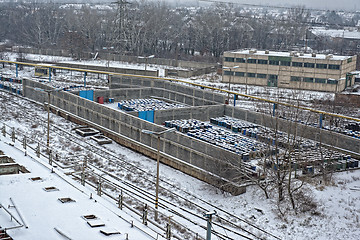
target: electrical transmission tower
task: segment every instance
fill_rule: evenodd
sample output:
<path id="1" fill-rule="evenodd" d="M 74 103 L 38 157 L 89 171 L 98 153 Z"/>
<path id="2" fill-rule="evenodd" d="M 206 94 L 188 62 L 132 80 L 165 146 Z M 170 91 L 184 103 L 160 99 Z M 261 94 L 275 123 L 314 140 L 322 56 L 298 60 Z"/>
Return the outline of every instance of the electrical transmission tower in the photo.
<path id="1" fill-rule="evenodd" d="M 131 3 L 125 0 L 116 0 L 118 1 L 112 3 L 117 5 L 116 24 L 115 34 L 114 43 L 113 43 L 117 51 L 123 51 L 126 49 L 127 39 L 126 26 L 128 10 L 127 7 Z"/>

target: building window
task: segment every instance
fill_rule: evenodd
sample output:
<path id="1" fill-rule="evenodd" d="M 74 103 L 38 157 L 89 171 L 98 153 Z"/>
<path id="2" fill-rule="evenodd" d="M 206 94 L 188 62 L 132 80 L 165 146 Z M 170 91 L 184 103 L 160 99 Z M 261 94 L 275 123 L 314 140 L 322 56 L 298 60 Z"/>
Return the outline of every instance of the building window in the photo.
<path id="1" fill-rule="evenodd" d="M 334 80 L 328 79 L 327 82 L 329 84 L 338 84 L 338 80 Z"/>
<path id="2" fill-rule="evenodd" d="M 315 64 L 313 63 L 304 63 L 304 67 L 309 68 L 314 68 L 315 66 Z"/>
<path id="3" fill-rule="evenodd" d="M 248 59 L 247 62 L 249 63 L 256 64 L 257 62 L 257 60 L 255 59 Z"/>
<path id="4" fill-rule="evenodd" d="M 265 74 L 257 74 L 257 78 L 266 78 L 268 76 Z"/>
<path id="5" fill-rule="evenodd" d="M 247 62 L 246 61 L 245 58 L 236 58 L 236 62 L 243 63 Z"/>
<path id="6" fill-rule="evenodd" d="M 303 81 L 306 82 L 314 82 L 314 78 L 305 77 L 304 79 L 303 77 Z"/>
<path id="7" fill-rule="evenodd" d="M 326 83 L 326 79 L 320 78 L 315 78 L 315 83 Z"/>
<path id="8" fill-rule="evenodd" d="M 329 64 L 328 69 L 339 70 L 340 69 L 340 65 L 335 65 Z"/>
<path id="9" fill-rule="evenodd" d="M 224 71 L 224 75 L 233 75 L 233 72 L 231 71 Z"/>
<path id="10" fill-rule="evenodd" d="M 247 76 L 250 77 L 255 78 L 256 76 L 256 74 L 254 73 L 247 73 Z"/>
<path id="11" fill-rule="evenodd" d="M 279 61 L 271 60 L 269 60 L 269 64 L 272 65 L 279 65 Z"/>
<path id="12" fill-rule="evenodd" d="M 301 81 L 301 77 L 295 76 L 291 76 L 291 79 L 289 80 L 293 81 L 297 81 L 297 82 Z"/>
<path id="13" fill-rule="evenodd" d="M 268 60 L 259 59 L 258 62 L 258 64 L 268 64 Z"/>
<path id="14" fill-rule="evenodd" d="M 295 67 L 303 67 L 303 63 L 301 62 L 292 62 L 292 66 Z"/>
<path id="15" fill-rule="evenodd" d="M 352 62 L 352 58 L 348 58 L 347 61 L 347 63 L 351 63 Z"/>
<path id="16" fill-rule="evenodd" d="M 321 69 L 327 69 L 327 64 L 316 64 L 316 68 Z"/>
<path id="17" fill-rule="evenodd" d="M 225 56 L 224 61 L 229 62 L 234 62 L 235 58 L 231 57 L 226 57 Z"/>
<path id="18" fill-rule="evenodd" d="M 278 78 L 278 76 L 276 75 L 269 75 L 269 80 L 277 80 Z"/>
<path id="19" fill-rule="evenodd" d="M 287 61 L 282 61 L 279 63 L 283 66 L 290 66 L 291 62 Z"/>
<path id="20" fill-rule="evenodd" d="M 245 73 L 243 72 L 235 72 L 235 76 L 244 77 L 245 75 Z"/>

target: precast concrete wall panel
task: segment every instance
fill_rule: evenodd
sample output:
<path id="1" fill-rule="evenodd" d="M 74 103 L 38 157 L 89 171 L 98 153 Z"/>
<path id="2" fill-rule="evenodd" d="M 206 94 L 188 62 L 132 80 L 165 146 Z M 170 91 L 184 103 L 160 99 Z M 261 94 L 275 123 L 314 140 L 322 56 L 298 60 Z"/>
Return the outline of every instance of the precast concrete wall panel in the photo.
<path id="1" fill-rule="evenodd" d="M 69 101 L 73 103 L 74 104 L 78 104 L 78 96 L 74 95 L 69 93 L 70 94 L 66 94 L 69 96 Z"/>
<path id="2" fill-rule="evenodd" d="M 113 119 L 119 120 L 120 118 L 120 112 L 119 111 L 115 109 L 111 109 L 110 113 L 110 117 Z"/>
<path id="3" fill-rule="evenodd" d="M 170 142 L 165 142 L 165 150 L 164 148 L 165 153 L 167 153 L 168 154 L 176 157 L 178 150 L 178 149 L 177 145 L 174 144 Z M 188 162 L 188 160 L 184 159 L 182 159 L 183 161 Z"/>
<path id="4" fill-rule="evenodd" d="M 204 98 L 204 90 L 195 89 L 192 91 L 194 91 L 193 95 L 198 98 Z"/>
<path id="5" fill-rule="evenodd" d="M 111 113 L 111 109 L 105 106 L 101 108 L 101 113 L 105 116 L 110 116 L 111 115 L 110 111 Z"/>
<path id="6" fill-rule="evenodd" d="M 78 101 L 78 105 L 82 107 L 86 106 L 85 105 L 85 99 L 83 98 L 79 98 Z"/>
<path id="7" fill-rule="evenodd" d="M 178 133 L 180 134 L 176 134 L 178 135 L 178 139 L 175 141 L 173 142 L 177 142 L 179 143 L 183 146 L 188 148 L 191 149 L 193 144 L 192 143 L 192 139 L 187 136 L 184 134 Z"/>
<path id="8" fill-rule="evenodd" d="M 134 78 L 133 78 L 132 83 L 132 85 L 135 85 L 144 86 L 144 82 L 143 84 L 144 81 L 142 79 Z"/>
<path id="9" fill-rule="evenodd" d="M 92 106 L 92 108 L 95 112 L 100 113 L 102 112 L 102 108 L 105 106 L 102 104 L 97 103 L 93 102 L 90 102 Z"/>
<path id="10" fill-rule="evenodd" d="M 139 142 L 140 142 L 140 138 L 141 132 L 139 129 L 136 129 L 131 126 L 132 130 L 131 133 L 130 137 L 131 135 L 131 138 Z"/>
<path id="11" fill-rule="evenodd" d="M 204 92 L 204 99 L 209 101 L 213 101 L 213 94 L 211 92 L 205 91 Z"/>
<path id="12" fill-rule="evenodd" d="M 151 88 L 151 91 L 149 92 L 149 96 L 156 96 L 166 98 L 168 98 L 168 94 L 166 90 L 165 92 L 164 89 L 156 88 Z"/>
<path id="13" fill-rule="evenodd" d="M 161 81 L 163 82 L 163 88 L 166 89 L 171 89 L 171 87 L 173 84 L 174 83 Z"/>
<path id="14" fill-rule="evenodd" d="M 83 107 L 78 106 L 77 109 L 78 116 L 82 117 L 83 119 L 85 116 L 85 111 Z"/>
<path id="15" fill-rule="evenodd" d="M 131 135 L 131 126 L 127 124 L 121 124 L 121 134 L 126 135 L 124 136 L 130 137 Z"/>
<path id="16" fill-rule="evenodd" d="M 141 121 L 137 121 L 137 119 L 133 119 L 132 123 L 132 127 L 133 126 L 137 128 L 142 129 L 142 122 Z"/>
<path id="17" fill-rule="evenodd" d="M 109 129 L 110 129 L 110 119 L 108 117 L 102 116 L 101 121 L 101 125 Z"/>
<path id="18" fill-rule="evenodd" d="M 184 103 L 185 102 L 184 99 L 185 101 L 185 96 L 183 95 L 179 95 L 181 94 L 176 93 L 175 100 L 176 101 L 180 103 Z"/>
<path id="19" fill-rule="evenodd" d="M 128 89 L 127 92 L 127 99 L 136 99 L 140 98 L 140 93 L 139 89 Z"/>
<path id="20" fill-rule="evenodd" d="M 186 149 L 182 147 L 178 147 L 178 152 L 177 154 L 179 159 L 183 159 L 187 162 L 189 162 L 190 158 L 190 154 L 191 156 L 189 149 Z"/>
<path id="21" fill-rule="evenodd" d="M 141 98 L 149 98 L 149 97 L 154 95 L 153 93 L 153 89 L 149 88 L 143 88 L 140 90 L 140 94 Z"/>
<path id="22" fill-rule="evenodd" d="M 192 151 L 190 155 L 189 162 L 193 165 L 202 169 L 205 169 L 205 164 L 206 160 L 204 156 L 205 155 L 201 155 L 193 151 Z"/>
<path id="23" fill-rule="evenodd" d="M 189 90 L 188 87 L 182 86 L 183 85 L 178 85 L 176 91 L 180 93 L 189 94 Z"/>
<path id="24" fill-rule="evenodd" d="M 151 87 L 151 81 L 143 81 L 142 84 L 143 87 Z"/>
<path id="25" fill-rule="evenodd" d="M 197 100 L 192 97 L 185 96 L 185 101 L 183 102 L 187 105 L 191 106 L 195 106 L 197 104 L 195 104 Z"/>
<path id="26" fill-rule="evenodd" d="M 152 87 L 159 88 L 167 88 L 169 85 L 165 83 L 164 81 L 154 80 L 153 83 Z M 166 84 L 166 86 L 164 85 Z"/>
<path id="27" fill-rule="evenodd" d="M 202 141 L 194 138 L 192 138 L 193 140 L 192 145 L 192 149 L 195 151 L 197 151 L 201 153 L 206 153 L 207 149 L 207 145 L 205 144 L 208 144 Z"/>
<path id="28" fill-rule="evenodd" d="M 213 101 L 220 103 L 225 103 L 225 99 L 226 97 L 225 95 L 217 94 L 214 93 L 213 96 Z"/>
<path id="29" fill-rule="evenodd" d="M 130 116 L 126 114 L 122 114 L 121 117 L 121 121 L 125 124 L 130 125 L 131 123 L 131 117 Z"/>

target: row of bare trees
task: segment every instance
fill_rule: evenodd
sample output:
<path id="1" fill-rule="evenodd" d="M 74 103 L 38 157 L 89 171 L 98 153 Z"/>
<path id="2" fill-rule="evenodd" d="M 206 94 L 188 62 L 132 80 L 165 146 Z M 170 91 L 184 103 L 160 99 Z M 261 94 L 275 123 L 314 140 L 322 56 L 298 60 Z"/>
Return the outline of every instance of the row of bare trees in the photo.
<path id="1" fill-rule="evenodd" d="M 40 3 L 5 2 L 0 4 L 0 42 L 7 40 L 14 44 L 19 44 L 32 47 L 67 49 L 72 52 L 83 51 L 100 51 L 104 49 L 115 51 L 121 54 L 144 55 L 155 55 L 161 57 L 189 59 L 196 59 L 195 55 L 206 56 L 213 60 L 218 60 L 223 51 L 244 48 L 252 48 L 276 50 L 288 50 L 305 46 L 306 31 L 312 18 L 310 11 L 302 8 L 295 8 L 276 13 L 265 8 L 255 10 L 241 8 L 236 5 L 215 4 L 210 7 L 190 8 L 181 7 L 175 8 L 163 2 L 150 2 L 143 0 L 130 2 L 119 0 L 118 3 L 107 5 Z M 322 16 L 321 21 L 344 24 L 344 20 L 333 11 Z M 319 48 L 323 49 L 323 39 L 319 39 Z M 360 17 L 360 13 L 357 19 L 355 15 L 352 22 L 356 22 Z"/>
<path id="2" fill-rule="evenodd" d="M 233 5 L 216 5 L 206 8 L 174 8 L 161 2 L 134 1 L 121 7 L 117 4 L 107 5 L 65 5 L 53 3 L 0 3 L 0 42 L 8 40 L 15 44 L 26 45 L 30 47 L 68 49 L 73 52 L 80 51 L 97 51 L 105 49 L 116 51 L 122 54 L 145 55 L 155 54 L 160 57 L 180 58 L 194 58 L 196 52 L 201 56 L 209 56 L 217 60 L 224 50 L 244 48 L 251 48 L 282 50 L 287 50 L 304 40 L 306 28 L 304 23 L 309 21 L 309 12 L 301 8 L 291 9 L 280 18 L 272 15 L 263 10 L 259 12 L 244 11 Z"/>

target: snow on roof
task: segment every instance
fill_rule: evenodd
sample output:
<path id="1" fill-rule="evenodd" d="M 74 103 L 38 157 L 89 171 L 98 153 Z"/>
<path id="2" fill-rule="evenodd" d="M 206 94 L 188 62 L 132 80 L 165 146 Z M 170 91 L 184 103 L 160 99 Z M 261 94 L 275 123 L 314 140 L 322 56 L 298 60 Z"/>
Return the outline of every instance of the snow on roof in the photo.
<path id="1" fill-rule="evenodd" d="M 112 232 L 120 232 L 121 239 L 125 239 L 125 235 L 127 232 L 130 239 L 153 239 L 136 228 L 138 227 L 145 231 L 150 232 L 139 220 L 130 216 L 123 211 L 120 211 L 115 205 L 92 193 L 92 199 L 90 199 L 90 190 L 71 179 L 59 170 L 55 169 L 55 173 L 51 173 L 50 169 L 41 164 L 36 160 L 24 155 L 24 153 L 5 143 L 6 139 L 2 138 L 0 142 L 0 149 L 8 156 L 14 159 L 16 163 L 25 166 L 31 173 L 8 175 L 0 175 L 0 202 L 21 224 L 21 219 L 14 208 L 7 206 L 12 205 L 11 198 L 18 209 L 28 228 L 23 227 L 7 230 L 7 233 L 13 238 L 18 240 L 39 239 L 59 239 L 64 235 L 72 239 L 85 239 L 89 240 L 108 239 L 119 239 L 119 234 L 106 236 L 110 232 L 106 229 L 112 229 Z M 10 216 L 4 209 L 0 208 L 0 229 L 14 227 L 20 225 L 14 220 L 10 221 Z M 101 227 L 92 227 L 87 222 L 93 221 L 83 217 L 87 215 L 95 215 L 98 221 L 104 222 L 105 226 Z M 137 227 L 131 228 L 130 224 L 121 218 L 134 222 Z M 71 198 L 73 201 L 62 203 L 60 198 Z M 47 191 L 46 188 L 53 189 L 59 189 L 55 191 Z M 30 178 L 38 178 L 38 180 L 33 180 Z M 99 232 L 103 229 L 103 233 Z"/>
<path id="2" fill-rule="evenodd" d="M 315 35 L 322 35 L 329 36 L 333 38 L 338 38 L 338 37 L 342 38 L 351 39 L 356 39 L 360 40 L 360 32 L 356 30 L 353 31 L 344 29 L 327 29 L 324 27 L 315 27 L 310 31 Z"/>
<path id="3" fill-rule="evenodd" d="M 274 56 L 287 57 L 291 57 L 291 52 L 283 52 L 269 51 L 269 53 L 264 53 L 267 51 L 262 51 L 256 50 L 256 52 L 252 50 L 236 50 L 234 51 L 229 51 L 230 53 L 239 54 L 244 54 L 259 55 Z M 316 54 L 314 57 L 311 53 L 309 54 L 305 54 L 304 52 L 303 56 L 302 56 L 298 53 L 296 57 L 301 58 L 323 59 L 327 59 L 325 58 L 329 55 L 323 54 Z M 345 60 L 352 57 L 353 56 L 348 56 L 332 55 L 332 57 L 328 59 L 333 60 Z"/>

